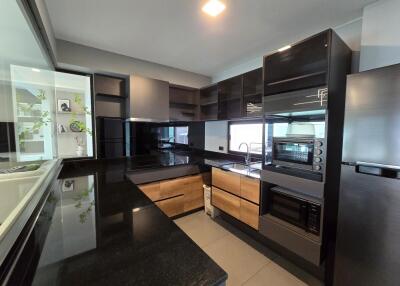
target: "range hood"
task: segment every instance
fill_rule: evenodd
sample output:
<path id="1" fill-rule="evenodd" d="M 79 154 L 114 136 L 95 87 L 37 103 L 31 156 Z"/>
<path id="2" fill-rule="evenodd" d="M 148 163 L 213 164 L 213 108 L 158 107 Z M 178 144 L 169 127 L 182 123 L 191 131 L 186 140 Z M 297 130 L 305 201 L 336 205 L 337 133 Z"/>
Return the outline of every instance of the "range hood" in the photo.
<path id="1" fill-rule="evenodd" d="M 130 90 L 127 102 L 127 117 L 126 121 L 139 122 L 169 122 L 169 83 L 165 81 L 141 77 L 136 75 L 131 75 L 129 79 L 129 90 Z"/>

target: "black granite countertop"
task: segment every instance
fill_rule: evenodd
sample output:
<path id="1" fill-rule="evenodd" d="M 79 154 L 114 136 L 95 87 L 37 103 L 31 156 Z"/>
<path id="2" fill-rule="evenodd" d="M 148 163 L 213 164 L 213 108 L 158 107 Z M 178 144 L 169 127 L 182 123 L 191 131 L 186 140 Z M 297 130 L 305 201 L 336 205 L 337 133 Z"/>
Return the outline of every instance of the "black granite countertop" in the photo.
<path id="1" fill-rule="evenodd" d="M 173 166 L 184 164 L 204 164 L 205 159 L 201 156 L 174 154 L 169 153 L 149 156 L 138 156 L 133 159 L 99 160 L 91 160 L 65 163 L 60 177 L 73 183 L 72 189 L 65 186 L 51 194 L 47 204 L 52 204 L 54 211 L 52 215 L 46 214 L 47 218 L 51 217 L 49 229 L 33 279 L 33 285 L 193 285 L 221 285 L 227 278 L 227 274 L 169 218 L 152 202 L 125 176 L 126 172 L 131 172 L 138 169 Z"/>

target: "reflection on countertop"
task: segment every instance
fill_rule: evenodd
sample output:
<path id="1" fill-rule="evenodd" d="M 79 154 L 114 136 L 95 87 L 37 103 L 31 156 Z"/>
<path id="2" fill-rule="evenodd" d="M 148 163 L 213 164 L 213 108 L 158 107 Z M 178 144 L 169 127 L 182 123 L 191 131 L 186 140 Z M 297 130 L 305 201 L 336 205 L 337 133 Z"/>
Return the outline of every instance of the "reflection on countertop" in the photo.
<path id="1" fill-rule="evenodd" d="M 209 285 L 219 285 L 226 280 L 227 274 L 181 230 L 125 176 L 125 172 L 144 168 L 172 166 L 197 162 L 197 157 L 166 153 L 159 156 L 146 156 L 128 159 L 102 160 L 91 160 L 66 163 L 60 176 L 63 180 L 62 188 L 51 196 L 52 204 L 55 205 L 48 234 L 34 278 L 33 285 Z"/>

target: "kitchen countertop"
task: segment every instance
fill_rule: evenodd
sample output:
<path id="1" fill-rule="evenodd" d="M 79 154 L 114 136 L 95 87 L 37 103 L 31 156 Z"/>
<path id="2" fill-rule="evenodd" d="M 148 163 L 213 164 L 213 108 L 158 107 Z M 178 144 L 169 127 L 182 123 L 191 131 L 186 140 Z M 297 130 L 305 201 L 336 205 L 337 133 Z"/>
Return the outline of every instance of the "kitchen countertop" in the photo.
<path id="1" fill-rule="evenodd" d="M 65 190 L 52 194 L 49 199 L 55 209 L 39 263 L 34 276 L 33 285 L 201 285 L 223 285 L 228 275 L 170 219 L 125 176 L 126 172 L 144 168 L 169 167 L 184 164 L 204 164 L 204 159 L 200 156 L 183 155 L 167 153 L 159 155 L 145 156 L 138 156 L 132 159 L 93 160 L 65 163 L 60 178 L 74 180 L 74 190 Z M 207 162 L 218 166 L 221 161 Z"/>

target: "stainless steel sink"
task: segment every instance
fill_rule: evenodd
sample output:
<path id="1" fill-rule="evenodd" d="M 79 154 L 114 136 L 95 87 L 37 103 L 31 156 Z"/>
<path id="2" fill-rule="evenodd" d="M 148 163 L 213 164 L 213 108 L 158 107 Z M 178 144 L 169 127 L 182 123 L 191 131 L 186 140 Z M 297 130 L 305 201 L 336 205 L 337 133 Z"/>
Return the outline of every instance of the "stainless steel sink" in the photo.
<path id="1" fill-rule="evenodd" d="M 233 172 L 257 178 L 260 178 L 260 169 L 254 167 L 239 163 L 231 163 L 222 166 L 222 169 L 228 170 Z"/>

